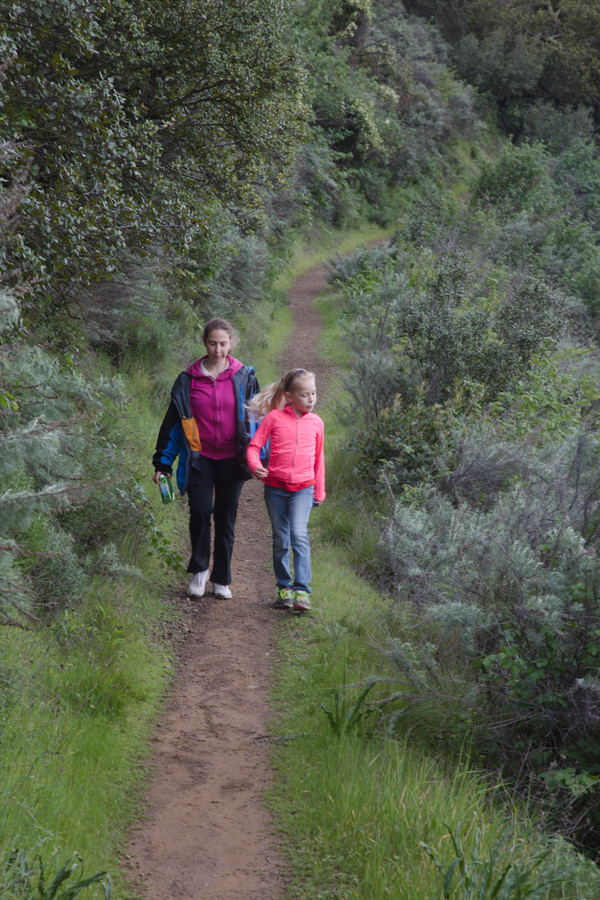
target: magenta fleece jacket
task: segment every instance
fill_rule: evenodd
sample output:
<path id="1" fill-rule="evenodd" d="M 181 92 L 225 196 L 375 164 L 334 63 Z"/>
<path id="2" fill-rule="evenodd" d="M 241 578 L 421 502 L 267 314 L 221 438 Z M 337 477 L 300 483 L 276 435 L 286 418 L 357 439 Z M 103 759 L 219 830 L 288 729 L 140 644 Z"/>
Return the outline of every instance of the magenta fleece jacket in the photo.
<path id="1" fill-rule="evenodd" d="M 242 362 L 228 355 L 229 367 L 215 379 L 202 373 L 201 364 L 206 356 L 189 365 L 187 372 L 192 378 L 190 400 L 192 412 L 197 425 L 202 448 L 202 455 L 215 459 L 231 458 L 237 456 L 236 410 L 234 388 L 232 378 L 233 374 L 242 368 Z"/>
<path id="2" fill-rule="evenodd" d="M 270 440 L 270 454 L 268 468 L 269 474 L 263 483 L 293 491 L 314 485 L 314 499 L 318 502 L 325 500 L 325 468 L 323 447 L 324 435 L 324 423 L 317 414 L 305 413 L 298 418 L 292 404 L 287 404 L 283 409 L 273 410 L 266 415 L 248 446 L 247 453 L 248 465 L 253 474 L 260 463 L 260 450 Z"/>

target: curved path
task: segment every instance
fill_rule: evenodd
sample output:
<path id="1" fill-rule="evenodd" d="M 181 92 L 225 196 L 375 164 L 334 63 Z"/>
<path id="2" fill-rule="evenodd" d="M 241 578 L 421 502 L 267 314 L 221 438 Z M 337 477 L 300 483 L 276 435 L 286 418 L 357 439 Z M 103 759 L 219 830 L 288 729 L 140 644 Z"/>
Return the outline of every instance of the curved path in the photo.
<path id="1" fill-rule="evenodd" d="M 151 782 L 146 793 L 146 814 L 131 837 L 124 861 L 127 876 L 139 900 L 242 900 L 282 900 L 285 896 L 285 866 L 277 850 L 279 842 L 261 798 L 270 783 L 268 744 L 264 740 L 269 714 L 268 698 L 276 632 L 281 614 L 271 607 L 275 584 L 270 569 L 270 531 L 259 482 L 251 481 L 244 487 L 239 513 L 233 562 L 233 600 L 217 601 L 211 595 L 194 602 L 184 599 L 188 627 L 180 648 L 180 664 L 165 713 L 155 738 Z M 324 389 L 329 367 L 321 363 L 315 350 L 322 323 L 312 301 L 326 287 L 325 267 L 317 267 L 300 278 L 289 293 L 294 326 L 289 343 L 279 362 L 282 372 L 297 365 L 316 371 L 318 389 Z"/>

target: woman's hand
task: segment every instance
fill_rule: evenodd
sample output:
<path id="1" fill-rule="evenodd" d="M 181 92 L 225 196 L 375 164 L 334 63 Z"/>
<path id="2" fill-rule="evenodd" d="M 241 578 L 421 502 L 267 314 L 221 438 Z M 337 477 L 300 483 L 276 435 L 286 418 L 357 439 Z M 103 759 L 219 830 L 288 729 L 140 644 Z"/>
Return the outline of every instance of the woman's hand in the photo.
<path id="1" fill-rule="evenodd" d="M 164 473 L 170 480 L 171 476 L 158 470 L 156 470 L 153 475 L 152 479 L 155 484 L 158 484 L 160 478 Z"/>
<path id="2" fill-rule="evenodd" d="M 254 476 L 259 480 L 263 480 L 267 477 L 268 473 L 268 469 L 263 466 L 259 464 L 254 472 Z"/>

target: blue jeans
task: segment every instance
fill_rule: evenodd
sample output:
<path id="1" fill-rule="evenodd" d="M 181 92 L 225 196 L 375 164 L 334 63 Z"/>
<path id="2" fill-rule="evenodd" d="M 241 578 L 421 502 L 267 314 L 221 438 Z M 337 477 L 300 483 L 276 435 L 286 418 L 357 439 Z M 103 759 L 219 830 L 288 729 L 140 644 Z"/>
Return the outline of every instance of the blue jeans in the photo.
<path id="1" fill-rule="evenodd" d="M 273 538 L 273 568 L 278 586 L 310 592 L 311 570 L 310 547 L 307 530 L 308 521 L 312 507 L 314 490 L 312 486 L 296 492 L 265 485 L 265 502 L 272 526 Z M 293 552 L 294 578 L 293 583 L 290 572 L 290 546 Z"/>

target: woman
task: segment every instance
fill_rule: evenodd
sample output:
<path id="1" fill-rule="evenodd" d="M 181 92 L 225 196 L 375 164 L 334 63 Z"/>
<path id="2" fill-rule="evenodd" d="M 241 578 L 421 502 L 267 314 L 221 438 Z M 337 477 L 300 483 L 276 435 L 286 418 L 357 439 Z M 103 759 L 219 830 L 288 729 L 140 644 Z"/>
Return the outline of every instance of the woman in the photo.
<path id="1" fill-rule="evenodd" d="M 202 335 L 207 354 L 192 364 L 177 377 L 171 392 L 171 401 L 159 432 L 153 463 L 155 469 L 153 480 L 157 484 L 162 472 L 171 478 L 173 461 L 178 455 L 177 482 L 181 494 L 187 491 L 190 511 L 190 534 L 192 550 L 188 570 L 193 576 L 188 588 L 189 597 L 203 597 L 210 574 L 215 597 L 231 598 L 231 562 L 236 514 L 243 482 L 252 476 L 246 464 L 246 448 L 251 436 L 247 405 L 259 388 L 254 369 L 246 366 L 229 354 L 236 342 L 235 332 L 227 319 L 215 318 L 206 324 Z M 211 516 L 214 512 L 214 550 L 212 575 L 210 571 Z"/>

